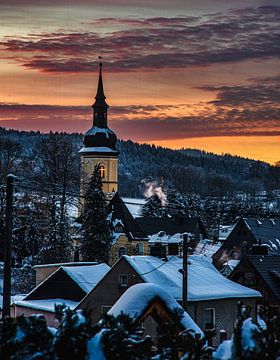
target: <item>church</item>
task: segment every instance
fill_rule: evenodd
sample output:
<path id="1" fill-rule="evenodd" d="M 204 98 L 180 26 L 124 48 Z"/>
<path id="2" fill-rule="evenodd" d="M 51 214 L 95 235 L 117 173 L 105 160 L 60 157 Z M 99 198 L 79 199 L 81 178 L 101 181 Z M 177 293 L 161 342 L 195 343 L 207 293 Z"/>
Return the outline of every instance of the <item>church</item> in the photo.
<path id="1" fill-rule="evenodd" d="M 102 64 L 100 61 L 99 66 L 99 74 L 96 97 L 93 106 L 93 126 L 84 134 L 84 147 L 80 150 L 81 162 L 81 188 L 80 213 L 83 206 L 83 198 L 87 184 L 93 172 L 95 165 L 100 164 L 100 174 L 103 186 L 103 191 L 107 197 L 111 221 L 111 229 L 113 234 L 110 255 L 109 264 L 112 265 L 123 255 L 149 255 L 154 244 L 149 244 L 149 237 L 158 233 L 164 234 L 171 237 L 175 234 L 182 234 L 186 232 L 195 234 L 197 238 L 206 237 L 206 232 L 200 219 L 185 219 L 178 221 L 169 218 L 159 219 L 150 219 L 141 217 L 141 204 L 139 210 L 136 214 L 132 212 L 129 205 L 129 201 L 135 201 L 136 199 L 126 199 L 126 201 L 118 195 L 118 158 L 119 152 L 116 147 L 117 140 L 117 136 L 108 126 L 108 110 L 109 106 L 106 101 L 106 97 L 104 91 L 102 73 Z M 163 256 L 168 255 L 174 255 L 174 238 L 171 244 L 166 243 Z M 177 241 L 182 242 L 180 236 Z M 143 199 L 137 199 L 141 203 Z"/>

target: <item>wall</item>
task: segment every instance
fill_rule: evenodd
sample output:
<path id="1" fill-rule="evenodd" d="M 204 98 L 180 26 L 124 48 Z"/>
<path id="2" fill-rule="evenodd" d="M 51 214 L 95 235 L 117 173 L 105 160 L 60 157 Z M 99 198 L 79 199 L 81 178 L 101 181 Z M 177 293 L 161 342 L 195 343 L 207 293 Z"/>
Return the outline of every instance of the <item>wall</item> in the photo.
<path id="1" fill-rule="evenodd" d="M 45 311 L 43 310 L 30 308 L 16 305 L 14 305 L 11 312 L 11 316 L 13 317 L 17 317 L 23 315 L 27 317 L 33 315 L 42 315 L 46 318 L 47 324 L 48 326 L 57 328 L 59 325 L 59 323 L 57 319 L 55 319 L 55 314 L 52 312 Z"/>
<path id="2" fill-rule="evenodd" d="M 110 250 L 109 257 L 109 265 L 111 266 L 115 264 L 119 259 L 119 250 L 121 247 L 125 247 L 127 251 L 125 255 L 138 255 L 137 250 L 137 244 L 143 244 L 143 254 L 141 255 L 149 255 L 149 250 L 148 241 L 140 241 L 142 240 L 136 241 L 129 241 L 125 234 L 121 234 L 117 240 L 112 246 Z"/>
<path id="3" fill-rule="evenodd" d="M 103 185 L 103 192 L 107 193 L 108 192 L 117 192 L 118 188 L 118 158 L 115 156 L 108 156 L 100 154 L 94 154 L 92 155 L 85 155 L 81 157 L 81 170 L 82 175 L 81 182 L 82 183 L 81 190 L 81 194 L 84 194 L 83 184 L 86 184 L 89 180 L 94 170 L 95 165 L 100 164 L 105 166 L 105 177 L 102 181 Z"/>
<path id="4" fill-rule="evenodd" d="M 142 283 L 143 281 L 133 269 L 129 266 L 124 258 L 121 258 L 114 267 L 114 271 L 111 271 L 105 275 L 105 276 L 95 288 L 92 292 L 87 295 L 79 305 L 78 308 L 82 309 L 86 309 L 91 311 L 91 316 L 94 322 L 98 321 L 101 317 L 101 309 L 102 305 L 109 306 L 113 306 L 116 301 L 117 301 L 127 288 L 121 288 L 118 286 L 120 274 L 128 274 L 128 287 L 137 283 Z"/>
<path id="5" fill-rule="evenodd" d="M 256 299 L 252 298 L 246 298 L 242 299 L 225 299 L 204 301 L 193 303 L 187 305 L 187 310 L 190 315 L 200 328 L 205 332 L 205 310 L 208 308 L 215 308 L 215 323 L 216 335 L 213 339 L 213 345 L 219 345 L 219 334 L 220 330 L 226 330 L 228 340 L 232 336 L 234 325 L 237 318 L 238 306 L 238 301 L 242 301 L 243 304 L 250 306 L 251 310 L 251 314 L 254 319 L 255 315 Z"/>

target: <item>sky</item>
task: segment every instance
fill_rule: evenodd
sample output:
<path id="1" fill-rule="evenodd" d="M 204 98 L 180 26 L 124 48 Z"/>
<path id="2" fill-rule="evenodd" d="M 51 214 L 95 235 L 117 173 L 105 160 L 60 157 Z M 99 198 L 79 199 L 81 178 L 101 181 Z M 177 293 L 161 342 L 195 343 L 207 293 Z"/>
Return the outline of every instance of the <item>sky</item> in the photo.
<path id="1" fill-rule="evenodd" d="M 109 108 L 109 125 L 121 139 L 153 144 L 173 148 L 195 148 L 217 153 L 228 153 L 265 161 L 273 164 L 280 160 L 280 60 L 280 8 L 278 0 L 140 0 L 0 0 L 0 126 L 23 130 L 85 132 L 92 124 L 92 105 L 96 91 L 98 71 L 98 57 L 102 55 L 104 88 Z"/>

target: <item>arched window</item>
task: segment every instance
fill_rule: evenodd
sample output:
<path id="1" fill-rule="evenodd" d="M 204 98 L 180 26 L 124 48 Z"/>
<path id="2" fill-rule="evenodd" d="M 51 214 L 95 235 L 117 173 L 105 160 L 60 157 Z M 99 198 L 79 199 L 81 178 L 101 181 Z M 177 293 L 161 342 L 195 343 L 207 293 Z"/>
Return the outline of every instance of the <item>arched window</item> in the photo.
<path id="1" fill-rule="evenodd" d="M 143 255 L 144 253 L 144 245 L 141 243 L 137 243 L 136 248 L 137 255 Z"/>
<path id="2" fill-rule="evenodd" d="M 125 247 L 120 247 L 119 250 L 119 257 L 124 256 L 122 255 L 126 255 L 127 251 Z"/>
<path id="3" fill-rule="evenodd" d="M 99 168 L 99 172 L 100 176 L 102 179 L 105 178 L 105 166 L 103 165 L 102 164 Z"/>

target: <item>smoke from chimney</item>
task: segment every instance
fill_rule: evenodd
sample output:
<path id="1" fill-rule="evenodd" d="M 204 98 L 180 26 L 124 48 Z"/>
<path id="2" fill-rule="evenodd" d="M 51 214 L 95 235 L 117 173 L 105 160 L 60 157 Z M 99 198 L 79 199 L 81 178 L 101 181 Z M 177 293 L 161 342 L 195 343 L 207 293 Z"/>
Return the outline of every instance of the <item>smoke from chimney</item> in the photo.
<path id="1" fill-rule="evenodd" d="M 140 182 L 143 184 L 144 190 L 144 196 L 147 198 L 149 198 L 154 195 L 157 195 L 161 202 L 162 206 L 165 206 L 167 203 L 167 196 L 164 191 L 161 185 L 159 185 L 157 181 L 148 181 L 144 179 Z"/>

